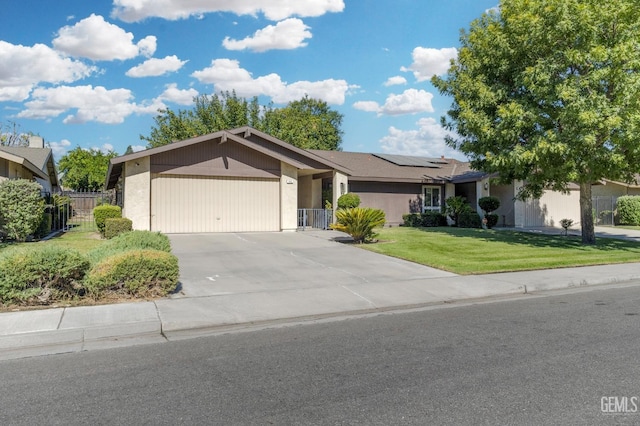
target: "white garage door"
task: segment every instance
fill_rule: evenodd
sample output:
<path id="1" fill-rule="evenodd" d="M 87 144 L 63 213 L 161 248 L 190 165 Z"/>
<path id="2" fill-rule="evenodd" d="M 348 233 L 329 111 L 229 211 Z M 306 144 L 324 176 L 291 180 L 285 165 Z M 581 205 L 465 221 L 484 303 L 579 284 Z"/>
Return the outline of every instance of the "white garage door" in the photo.
<path id="1" fill-rule="evenodd" d="M 240 178 L 222 177 L 177 176 L 153 175 L 151 188 L 152 230 L 167 233 L 228 232 L 280 231 L 280 210 L 279 179 Z"/>

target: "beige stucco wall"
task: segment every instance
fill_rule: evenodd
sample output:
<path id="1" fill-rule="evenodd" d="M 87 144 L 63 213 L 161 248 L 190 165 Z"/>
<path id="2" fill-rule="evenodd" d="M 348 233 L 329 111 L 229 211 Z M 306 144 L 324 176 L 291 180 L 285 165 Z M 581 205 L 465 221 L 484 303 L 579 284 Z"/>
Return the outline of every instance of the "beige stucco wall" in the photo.
<path id="1" fill-rule="evenodd" d="M 338 199 L 340 196 L 349 192 L 348 181 L 348 176 L 337 171 L 333 171 L 333 181 L 332 185 L 333 189 L 333 196 L 332 205 L 334 208 L 334 222 L 335 220 L 335 212 L 337 209 L 338 203 Z"/>
<path id="2" fill-rule="evenodd" d="M 297 230 L 298 189 L 298 173 L 295 167 L 281 161 L 280 195 L 281 231 L 293 231 Z"/>
<path id="3" fill-rule="evenodd" d="M 322 201 L 322 179 L 313 179 L 312 182 L 312 201 L 311 208 L 320 209 L 324 208 Z"/>
<path id="4" fill-rule="evenodd" d="M 486 197 L 490 195 L 490 191 L 489 178 L 485 178 L 476 182 L 476 210 L 480 217 L 484 217 L 484 211 L 480 207 L 478 203 L 479 199 L 483 197 Z"/>
<path id="5" fill-rule="evenodd" d="M 306 175 L 298 178 L 298 208 L 312 208 L 313 200 L 312 183 L 313 179 L 312 175 Z"/>
<path id="6" fill-rule="evenodd" d="M 132 226 L 134 230 L 150 230 L 151 200 L 151 185 L 150 162 L 150 157 L 144 157 L 139 159 L 126 162 L 124 169 L 125 182 L 124 187 L 124 198 L 123 217 L 129 218 L 132 222 Z"/>

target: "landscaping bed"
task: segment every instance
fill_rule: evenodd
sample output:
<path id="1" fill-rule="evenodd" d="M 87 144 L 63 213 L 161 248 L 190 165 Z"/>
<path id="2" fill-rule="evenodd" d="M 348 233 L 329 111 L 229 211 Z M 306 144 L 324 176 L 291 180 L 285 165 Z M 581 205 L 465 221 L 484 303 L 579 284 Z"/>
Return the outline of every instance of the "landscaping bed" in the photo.
<path id="1" fill-rule="evenodd" d="M 43 242 L 8 244 L 0 248 L 0 310 L 14 310 L 33 307 L 50 307 L 88 305 L 137 300 L 147 300 L 165 296 L 177 288 L 179 270 L 177 258 L 171 252 L 170 242 L 166 236 L 159 233 L 144 231 L 129 231 L 108 240 L 101 239 L 100 234 L 89 232 L 70 232 Z"/>
<path id="2" fill-rule="evenodd" d="M 466 229 L 451 227 L 417 228 L 398 227 L 379 230 L 378 243 L 360 245 L 365 249 L 459 274 L 480 274 L 606 264 L 640 262 L 640 243 L 615 239 L 599 238 L 595 246 L 582 246 L 580 237 L 556 235 L 546 235 L 504 230 Z"/>

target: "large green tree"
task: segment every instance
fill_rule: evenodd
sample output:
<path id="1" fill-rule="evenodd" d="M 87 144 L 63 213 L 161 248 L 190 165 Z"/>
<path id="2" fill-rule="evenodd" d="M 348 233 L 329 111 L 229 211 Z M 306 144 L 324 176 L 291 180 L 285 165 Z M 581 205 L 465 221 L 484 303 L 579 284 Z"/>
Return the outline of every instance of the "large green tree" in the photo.
<path id="1" fill-rule="evenodd" d="M 154 119 L 155 123 L 149 136 L 139 136 L 151 147 L 162 146 L 173 142 L 223 130 L 246 126 L 250 126 L 296 146 L 303 148 L 334 150 L 340 149 L 342 137 L 341 125 L 343 116 L 329 107 L 326 102 L 305 96 L 300 100 L 291 102 L 283 108 L 274 108 L 271 104 L 264 106 L 260 105 L 257 96 L 249 100 L 237 96 L 235 92 L 224 92 L 212 96 L 200 95 L 194 99 L 194 107 L 189 110 L 179 110 L 163 109 Z"/>
<path id="2" fill-rule="evenodd" d="M 524 184 L 518 193 L 521 198 L 538 197 L 547 189 L 566 191 L 571 182 L 579 183 L 582 235 L 583 244 L 595 244 L 590 186 L 603 178 L 631 182 L 640 170 L 640 8 L 636 0 L 502 0 L 498 10 L 486 13 L 472 23 L 469 30 L 462 32 L 459 55 L 444 78 L 433 77 L 432 81 L 442 94 L 453 96 L 454 102 L 442 124 L 460 137 L 448 139 L 449 144 L 466 154 L 476 168 L 488 172 L 498 172 L 502 181 L 523 180 Z"/>
<path id="3" fill-rule="evenodd" d="M 343 116 L 330 108 L 326 102 L 306 96 L 299 100 L 290 102 L 285 108 L 266 110 L 262 130 L 275 137 L 304 149 L 340 150 L 342 135 L 341 127 Z"/>
<path id="4" fill-rule="evenodd" d="M 78 147 L 61 157 L 58 163 L 58 170 L 62 175 L 61 182 L 63 187 L 72 189 L 76 191 L 101 191 L 104 185 L 110 159 L 118 155 L 112 151 L 105 153 L 97 149 L 88 150 Z"/>

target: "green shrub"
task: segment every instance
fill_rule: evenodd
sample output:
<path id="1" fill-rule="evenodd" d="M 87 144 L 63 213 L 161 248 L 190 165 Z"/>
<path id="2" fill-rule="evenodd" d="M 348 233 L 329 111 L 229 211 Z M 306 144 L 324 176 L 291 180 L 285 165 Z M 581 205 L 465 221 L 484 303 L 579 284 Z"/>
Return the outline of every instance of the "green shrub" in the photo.
<path id="1" fill-rule="evenodd" d="M 640 225 L 640 196 L 620 196 L 617 201 L 617 215 L 619 224 L 624 225 L 632 225 L 636 226 Z"/>
<path id="2" fill-rule="evenodd" d="M 88 253 L 89 260 L 94 264 L 109 256 L 131 250 L 149 249 L 163 251 L 170 253 L 171 247 L 169 238 L 165 235 L 158 232 L 136 230 L 120 234 L 104 243 Z"/>
<path id="3" fill-rule="evenodd" d="M 121 207 L 107 204 L 97 206 L 93 209 L 93 213 L 95 222 L 100 234 L 104 236 L 105 230 L 105 220 L 108 218 L 121 218 L 122 216 Z"/>
<path id="4" fill-rule="evenodd" d="M 105 230 L 104 234 L 105 238 L 110 239 L 116 236 L 126 232 L 132 231 L 132 221 L 127 218 L 105 218 Z"/>
<path id="5" fill-rule="evenodd" d="M 420 214 L 421 222 L 421 226 L 426 227 L 433 227 L 446 226 L 447 224 L 446 216 L 438 212 L 428 211 Z"/>
<path id="6" fill-rule="evenodd" d="M 485 196 L 487 197 L 482 197 L 478 200 L 478 204 L 481 209 L 485 212 L 485 216 L 496 210 L 500 207 L 500 199 L 496 197 L 492 196 Z"/>
<path id="7" fill-rule="evenodd" d="M 488 214 L 484 217 L 487 219 L 487 228 L 491 229 L 492 228 L 497 225 L 499 219 L 499 215 L 495 214 Z"/>
<path id="8" fill-rule="evenodd" d="M 0 302 L 4 304 L 15 303 L 46 304 L 83 294 L 84 288 L 81 282 L 90 266 L 89 261 L 78 251 L 49 244 L 34 244 L 27 247 L 22 246 L 3 251 L 0 257 Z"/>
<path id="9" fill-rule="evenodd" d="M 354 193 L 346 193 L 339 197 L 337 202 L 338 206 L 338 209 L 342 209 L 355 208 L 359 206 L 361 201 L 359 196 Z"/>
<path id="10" fill-rule="evenodd" d="M 411 227 L 418 227 L 422 226 L 422 219 L 419 213 L 411 213 L 409 214 L 404 214 L 402 217 L 404 226 Z"/>
<path id="11" fill-rule="evenodd" d="M 177 287 L 179 274 L 178 259 L 173 255 L 164 251 L 154 250 L 130 250 L 125 252 L 106 257 L 94 266 L 89 272 L 85 281 L 88 291 L 96 297 L 114 295 L 118 295 L 138 297 L 148 297 L 165 296 Z"/>
<path id="12" fill-rule="evenodd" d="M 10 238 L 20 241 L 24 241 L 28 235 L 33 235 L 37 230 L 42 220 L 45 209 L 45 202 L 41 195 L 41 186 L 35 182 L 23 179 L 10 179 L 0 182 L 0 229 Z"/>
<path id="13" fill-rule="evenodd" d="M 46 208 L 39 226 L 34 235 L 38 238 L 43 238 L 49 235 L 52 229 L 52 214 L 53 206 L 51 206 Z"/>
<path id="14" fill-rule="evenodd" d="M 347 233 L 357 242 L 361 243 L 367 241 L 371 241 L 376 235 L 373 231 L 374 228 L 383 226 L 385 222 L 385 212 L 379 209 L 357 207 L 348 209 L 340 209 L 336 211 L 336 223 L 331 226 L 333 229 Z"/>
<path id="15" fill-rule="evenodd" d="M 458 220 L 458 227 L 463 228 L 481 228 L 482 224 L 482 221 L 479 214 L 474 211 L 467 211 L 460 213 Z"/>
<path id="16" fill-rule="evenodd" d="M 470 205 L 466 202 L 466 198 L 459 196 L 453 196 L 445 199 L 446 207 L 446 214 L 451 218 L 453 222 L 453 226 L 459 226 L 459 218 L 462 213 L 467 213 L 473 211 Z"/>

